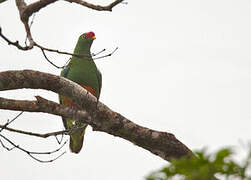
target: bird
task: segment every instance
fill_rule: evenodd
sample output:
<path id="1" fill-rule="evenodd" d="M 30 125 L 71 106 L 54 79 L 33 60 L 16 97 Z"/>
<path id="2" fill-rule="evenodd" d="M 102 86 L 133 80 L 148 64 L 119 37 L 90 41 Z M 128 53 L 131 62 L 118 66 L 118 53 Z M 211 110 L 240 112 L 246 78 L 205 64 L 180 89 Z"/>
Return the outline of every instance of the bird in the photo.
<path id="1" fill-rule="evenodd" d="M 74 54 L 81 55 L 79 56 L 72 56 L 68 63 L 63 69 L 60 74 L 60 76 L 70 80 L 78 84 L 85 89 L 90 93 L 97 98 L 97 102 L 98 102 L 100 95 L 102 84 L 102 75 L 92 58 L 90 50 L 91 46 L 93 42 L 96 38 L 94 32 L 88 32 L 80 35 L 74 50 Z M 83 144 L 85 131 L 87 126 L 85 123 L 73 120 L 74 119 L 66 118 L 62 117 L 63 123 L 66 130 L 73 130 L 70 134 L 70 142 L 69 144 L 71 152 L 75 153 L 79 153 L 82 148 Z M 59 95 L 60 104 L 71 106 L 73 108 L 78 108 L 77 105 L 72 102 L 67 98 L 63 96 Z"/>

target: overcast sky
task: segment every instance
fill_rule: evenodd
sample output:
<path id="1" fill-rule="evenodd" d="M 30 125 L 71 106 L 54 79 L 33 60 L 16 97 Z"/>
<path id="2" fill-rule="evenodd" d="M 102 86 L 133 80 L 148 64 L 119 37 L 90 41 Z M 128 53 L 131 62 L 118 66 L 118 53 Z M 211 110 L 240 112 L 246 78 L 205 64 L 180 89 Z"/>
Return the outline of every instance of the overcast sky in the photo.
<path id="1" fill-rule="evenodd" d="M 118 46 L 119 50 L 111 57 L 95 61 L 103 75 L 103 85 L 100 100 L 112 109 L 120 113 L 136 123 L 157 130 L 166 131 L 172 133 L 192 150 L 197 150 L 206 147 L 211 151 L 227 146 L 233 146 L 240 147 L 240 141 L 246 143 L 250 140 L 251 114 L 251 28 L 250 24 L 251 14 L 251 2 L 247 0 L 190 0 L 128 1 L 128 5 L 121 4 L 114 8 L 112 12 L 97 12 L 78 5 L 60 1 L 43 9 L 37 13 L 32 28 L 32 32 L 35 40 L 42 45 L 51 48 L 72 52 L 79 35 L 85 32 L 91 31 L 95 32 L 97 38 L 93 43 L 92 52 L 98 52 L 106 47 L 108 53 Z M 25 179 L 40 180 L 57 178 L 63 180 L 71 179 L 106 180 L 118 179 L 123 180 L 136 179 L 141 180 L 150 172 L 163 166 L 167 163 L 157 156 L 122 139 L 103 133 L 95 132 L 89 127 L 86 132 L 84 146 L 81 152 L 76 155 L 69 152 L 68 145 L 64 148 L 68 153 L 53 163 L 43 164 L 36 162 L 25 154 L 17 150 L 9 152 L 0 147 L 0 166 L 2 179 Z M 56 74 L 61 72 L 46 62 L 38 48 L 26 52 L 20 51 L 0 39 L 0 71 L 30 69 Z M 49 132 L 63 129 L 63 125 L 60 117 L 45 114 L 25 113 L 9 127 L 38 132 Z M 14 0 L 0 4 L 0 25 L 4 34 L 13 40 L 18 40 L 23 43 L 25 38 L 25 34 Z M 57 145 L 55 138 L 41 139 L 17 135 L 5 132 L 4 134 L 18 144 L 28 149 L 36 151 L 46 151 L 55 149 Z M 16 91 L 0 92 L 1 97 L 20 99 L 33 99 L 36 94 L 51 100 L 58 101 L 57 95 L 51 92 L 34 90 L 20 90 Z M 47 55 L 58 65 L 63 65 L 70 57 L 51 53 Z M 19 113 L 0 110 L 0 125 L 10 119 Z M 94 2 L 107 4 L 112 1 L 99 1 Z M 51 157 L 40 157 L 44 160 Z"/>

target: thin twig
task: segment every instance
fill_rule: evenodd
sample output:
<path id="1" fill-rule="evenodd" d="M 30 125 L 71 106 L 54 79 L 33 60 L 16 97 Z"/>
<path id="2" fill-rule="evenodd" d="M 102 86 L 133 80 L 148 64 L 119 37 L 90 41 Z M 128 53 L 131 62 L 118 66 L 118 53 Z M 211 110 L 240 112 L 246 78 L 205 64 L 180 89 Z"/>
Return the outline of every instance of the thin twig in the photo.
<path id="1" fill-rule="evenodd" d="M 52 151 L 43 152 L 29 151 L 29 153 L 34 154 L 52 154 L 57 152 L 61 150 L 68 141 L 67 139 L 60 147 Z"/>
<path id="2" fill-rule="evenodd" d="M 63 52 L 56 50 L 48 49 L 36 44 L 35 46 L 38 46 L 41 50 L 43 54 L 43 55 L 48 62 L 55 67 L 59 69 L 61 69 L 65 68 L 66 65 L 62 66 L 58 66 L 55 64 L 50 60 L 49 59 L 46 55 L 45 52 L 45 50 L 58 53 L 63 54 L 71 55 L 70 54 L 72 53 Z M 107 49 L 104 49 L 99 52 L 95 54 L 94 53 L 90 56 L 91 55 L 84 55 L 72 54 L 72 56 L 80 57 L 83 58 L 84 56 L 87 61 L 88 59 L 91 60 L 95 60 L 107 57 L 112 55 L 116 50 L 117 52 L 118 47 L 114 49 L 113 52 L 110 53 L 106 55 L 95 58 L 90 58 L 96 56 L 100 54 L 106 50 Z M 66 64 L 67 64 L 70 59 L 69 59 Z M 89 57 L 85 57 L 86 56 L 87 56 Z"/>
<path id="3" fill-rule="evenodd" d="M 30 27 L 28 23 L 30 17 L 33 13 L 37 12 L 48 5 L 57 1 L 59 0 L 39 0 L 35 2 L 28 5 L 23 1 L 25 0 L 16 0 L 16 6 L 18 7 L 20 18 L 24 25 L 26 32 L 28 40 L 29 38 L 30 45 L 26 47 L 28 47 L 28 49 L 32 49 L 36 43 L 35 42 L 32 37 Z M 108 5 L 106 6 L 95 5 L 81 0 L 65 0 L 69 2 L 74 2 L 81 5 L 95 10 L 102 11 L 112 11 L 112 8 L 119 4 L 123 2 L 123 0 L 116 0 Z M 46 50 L 45 47 L 44 50 Z"/>
<path id="4" fill-rule="evenodd" d="M 51 61 L 49 60 L 44 51 L 42 48 L 40 48 L 45 58 L 50 64 L 59 69 L 62 69 L 66 66 L 58 66 Z"/>
<path id="5" fill-rule="evenodd" d="M 20 130 L 7 127 L 4 125 L 0 125 L 0 128 L 13 132 L 22 134 L 27 135 L 34 136 L 38 137 L 45 138 L 52 136 L 60 135 L 62 134 L 66 134 L 70 131 L 69 130 L 65 130 L 52 132 L 43 134 L 31 132 Z"/>
<path id="6" fill-rule="evenodd" d="M 0 142 L 2 146 L 2 147 L 9 151 L 13 150 L 13 149 L 17 147 L 13 146 L 12 148 L 10 148 L 6 146 L 5 145 L 0 138 Z"/>
<path id="7" fill-rule="evenodd" d="M 58 144 L 61 144 L 63 140 L 64 134 L 61 134 L 61 139 L 59 140 L 57 136 L 56 134 L 55 137 L 55 138 Z"/>
<path id="8" fill-rule="evenodd" d="M 34 41 L 32 37 L 30 28 L 28 22 L 29 21 L 26 21 L 22 23 L 24 24 L 27 36 L 28 39 L 30 43 L 29 48 L 32 49 L 36 43 Z"/>
<path id="9" fill-rule="evenodd" d="M 6 36 L 2 34 L 1 27 L 0 28 L 0 36 L 10 45 L 12 45 L 16 47 L 21 50 L 29 50 L 35 46 L 39 48 L 40 48 L 41 52 L 42 50 L 43 55 L 48 62 L 55 67 L 59 69 L 61 69 L 65 67 L 66 66 L 58 66 L 55 64 L 46 56 L 45 51 L 54 52 L 60 54 L 62 54 L 74 56 L 79 58 L 83 58 L 91 60 L 95 60 L 111 56 L 118 48 L 118 47 L 112 52 L 106 55 L 94 58 L 91 58 L 100 54 L 106 50 L 107 49 L 104 49 L 101 51 L 95 54 L 89 55 L 69 53 L 70 52 L 61 51 L 44 47 L 40 45 L 33 41 L 33 40 L 31 36 L 30 31 L 29 33 L 30 35 L 27 34 L 27 38 L 32 39 L 33 43 L 33 45 L 31 44 L 28 46 L 21 46 L 18 41 L 14 42 L 10 41 Z"/>
<path id="10" fill-rule="evenodd" d="M 23 11 L 22 16 L 24 16 L 23 19 L 28 19 L 33 13 L 37 12 L 41 9 L 45 7 L 50 4 L 54 3 L 55 2 L 59 0 L 39 0 L 35 2 L 28 5 L 27 6 Z M 110 4 L 106 6 L 95 5 L 81 0 L 65 0 L 69 2 L 74 2 L 81 5 L 94 10 L 101 11 L 112 11 L 113 8 L 120 3 L 124 1 L 122 0 L 116 0 Z M 19 1 L 21 0 L 16 0 Z"/>
<path id="11" fill-rule="evenodd" d="M 101 11 L 112 11 L 113 7 L 114 7 L 120 3 L 124 1 L 122 0 L 116 0 L 110 4 L 106 6 L 95 5 L 87 2 L 86 1 L 78 0 L 65 0 L 71 3 L 73 2 L 89 8 L 94 10 Z"/>
<path id="12" fill-rule="evenodd" d="M 52 162 L 54 161 L 63 155 L 66 152 L 61 153 L 60 155 L 53 159 L 44 161 L 44 160 L 39 159 L 32 155 L 35 154 L 52 154 L 61 150 L 64 145 L 65 145 L 67 141 L 59 148 L 53 151 L 45 152 L 32 152 L 25 149 L 14 143 L 9 139 L 1 134 L 0 133 L 0 137 L 1 137 L 6 141 L 10 143 L 13 147 L 10 148 L 5 145 L 0 138 L 0 143 L 2 146 L 4 148 L 9 151 L 10 151 L 16 148 L 28 154 L 30 157 L 39 162 L 44 162 L 42 163 L 48 162 Z M 4 129 L 14 132 L 30 135 L 36 136 L 40 136 L 41 137 L 41 134 L 34 133 L 30 132 L 27 132 L 10 128 L 8 127 L 7 126 L 13 122 L 19 117 L 23 114 L 23 111 L 21 112 L 11 120 L 9 122 L 9 119 L 5 125 L 0 125 L 1 128 L 0 132 Z M 66 133 L 63 131 L 60 132 L 48 133 L 43 136 L 45 136 L 50 137 L 48 136 L 59 134 Z M 73 130 L 68 130 L 66 131 L 67 133 L 71 131 Z"/>
<path id="13" fill-rule="evenodd" d="M 30 47 L 28 46 L 21 46 L 19 43 L 19 41 L 15 41 L 15 42 L 9 40 L 6 36 L 2 34 L 2 30 L 0 26 L 0 36 L 9 44 L 7 45 L 12 45 L 18 48 L 18 49 L 26 51 L 26 50 L 30 50 Z"/>
<path id="14" fill-rule="evenodd" d="M 4 125 L 0 125 L 1 130 L 5 129 L 6 130 L 17 133 L 26 135 L 38 137 L 43 138 L 47 138 L 51 136 L 63 135 L 66 134 L 64 135 L 69 135 L 71 134 L 78 129 L 84 128 L 82 127 L 84 126 L 80 127 L 77 127 L 65 130 L 52 132 L 43 134 L 37 133 L 26 131 L 16 129 L 7 127 L 8 124 L 11 124 L 9 123 Z"/>
<path id="15" fill-rule="evenodd" d="M 27 39 L 29 40 L 30 44 L 25 46 L 21 46 L 18 41 L 14 42 L 11 41 L 7 38 L 1 33 L 1 27 L 0 30 L 0 35 L 9 45 L 13 45 L 17 47 L 18 49 L 23 50 L 29 50 L 33 48 L 35 46 L 39 47 L 39 48 L 47 51 L 56 52 L 60 54 L 63 54 L 70 55 L 82 58 L 83 57 L 92 59 L 91 58 L 91 56 L 82 55 L 74 54 L 57 50 L 52 49 L 43 47 L 34 41 L 31 32 L 31 27 L 33 23 L 34 17 L 34 16 L 29 26 L 29 19 L 32 14 L 49 5 L 59 0 L 39 0 L 35 2 L 28 5 L 26 4 L 24 0 L 16 0 L 16 6 L 18 7 L 20 18 L 24 25 L 26 33 L 26 37 L 25 44 Z M 116 0 L 108 5 L 106 6 L 95 5 L 82 0 L 65 0 L 72 3 L 73 2 L 92 9 L 100 11 L 112 11 L 113 7 L 123 2 L 123 0 Z M 111 54 L 105 56 L 97 58 L 95 59 L 99 59 L 104 57 L 111 56 Z M 56 67 L 58 67 L 50 61 L 49 61 L 47 57 L 48 62 L 49 62 Z"/>
<path id="16" fill-rule="evenodd" d="M 4 144 L 0 139 L 0 142 L 3 147 L 4 148 L 9 151 L 10 151 L 16 148 L 27 154 L 33 159 L 39 162 L 44 163 L 52 162 L 56 160 L 64 154 L 66 153 L 65 151 L 56 157 L 56 158 L 48 160 L 42 160 L 35 157 L 34 155 L 49 155 L 55 153 L 59 151 L 64 147 L 67 142 L 68 141 L 63 142 L 65 143 L 57 149 L 52 151 L 44 152 L 37 152 L 29 151 L 23 148 L 18 145 L 17 145 L 9 139 L 1 134 L 0 133 L 0 137 L 1 137 L 6 141 L 14 147 L 12 147 L 10 148 L 5 145 Z"/>
<path id="17" fill-rule="evenodd" d="M 0 132 L 4 129 L 6 129 L 9 124 L 10 124 L 23 114 L 24 111 L 21 112 L 15 117 L 10 121 L 8 120 L 6 124 L 2 126 L 0 124 L 1 130 L 0 128 Z"/>
<path id="18" fill-rule="evenodd" d="M 99 52 L 97 53 L 92 53 L 92 57 L 96 56 L 100 54 L 106 50 L 107 49 L 104 49 Z"/>
<path id="19" fill-rule="evenodd" d="M 31 29 L 32 24 L 33 25 L 35 17 L 35 14 L 33 14 L 32 19 L 30 23 L 29 28 Z M 25 43 L 26 47 L 27 46 L 27 42 L 28 36 L 26 34 Z"/>
<path id="20" fill-rule="evenodd" d="M 49 52 L 53 52 L 61 54 L 69 55 L 74 56 L 80 58 L 91 58 L 91 56 L 90 55 L 78 54 L 71 53 L 57 50 L 44 47 L 36 43 L 35 44 L 34 46 L 36 46 L 42 50 L 49 51 Z"/>
<path id="21" fill-rule="evenodd" d="M 36 13 L 35 15 L 34 13 L 32 19 L 30 23 L 30 29 L 32 25 L 33 25 Z"/>
<path id="22" fill-rule="evenodd" d="M 112 52 L 106 55 L 95 58 L 92 59 L 95 60 L 107 57 L 112 56 L 118 49 L 118 47 L 116 47 Z"/>

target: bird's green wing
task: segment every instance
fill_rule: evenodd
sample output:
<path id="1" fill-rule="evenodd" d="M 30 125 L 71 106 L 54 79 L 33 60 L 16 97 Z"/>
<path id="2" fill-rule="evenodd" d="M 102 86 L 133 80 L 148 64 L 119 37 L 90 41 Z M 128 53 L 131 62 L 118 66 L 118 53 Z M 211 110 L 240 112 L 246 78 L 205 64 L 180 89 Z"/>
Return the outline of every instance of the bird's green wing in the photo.
<path id="1" fill-rule="evenodd" d="M 99 70 L 98 68 L 97 71 L 97 76 L 99 89 L 99 93 L 97 97 L 97 99 L 99 99 L 101 91 L 102 85 L 102 75 L 100 71 Z"/>

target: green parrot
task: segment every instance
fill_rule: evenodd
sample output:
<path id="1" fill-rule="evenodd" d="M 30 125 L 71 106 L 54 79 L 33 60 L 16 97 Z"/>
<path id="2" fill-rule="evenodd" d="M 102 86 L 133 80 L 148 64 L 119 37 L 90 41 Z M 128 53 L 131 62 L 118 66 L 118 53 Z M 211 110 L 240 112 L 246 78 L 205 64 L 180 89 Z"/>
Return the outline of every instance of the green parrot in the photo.
<path id="1" fill-rule="evenodd" d="M 100 72 L 97 68 L 96 65 L 91 57 L 90 49 L 94 39 L 96 39 L 94 32 L 89 32 L 81 35 L 78 40 L 74 50 L 74 54 L 85 55 L 81 58 L 73 56 L 69 62 L 66 66 L 61 72 L 60 76 L 64 77 L 72 81 L 77 83 L 84 88 L 99 100 L 102 83 L 102 76 Z M 85 130 L 88 124 L 82 123 L 76 124 L 75 120 L 67 118 L 62 118 L 65 129 L 70 129 L 76 127 L 81 127 L 83 128 L 78 128 L 73 131 L 70 135 L 70 150 L 75 153 L 79 153 L 82 147 L 84 138 Z M 75 104 L 65 97 L 59 95 L 60 104 L 68 105 L 74 108 Z"/>

